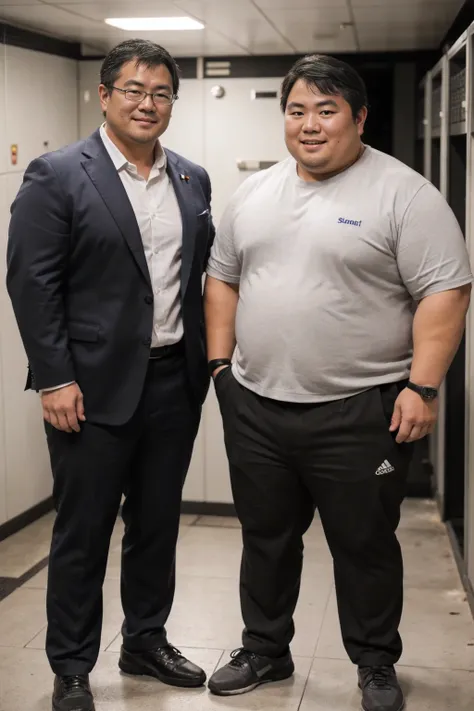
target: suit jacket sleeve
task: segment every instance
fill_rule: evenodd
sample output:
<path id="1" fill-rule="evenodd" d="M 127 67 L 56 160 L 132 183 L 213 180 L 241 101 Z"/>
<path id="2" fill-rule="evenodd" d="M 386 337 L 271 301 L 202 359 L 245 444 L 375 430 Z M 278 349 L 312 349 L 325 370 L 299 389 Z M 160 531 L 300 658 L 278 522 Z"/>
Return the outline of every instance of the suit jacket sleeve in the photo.
<path id="1" fill-rule="evenodd" d="M 26 172 L 22 186 L 12 206 L 7 251 L 7 286 L 22 339 L 29 361 L 32 388 L 38 390 L 75 380 L 74 366 L 69 348 L 65 308 L 65 281 L 70 245 L 71 231 L 67 200 L 57 175 L 47 158 L 39 158 L 31 163 Z"/>
<path id="2" fill-rule="evenodd" d="M 211 249 L 215 238 L 215 228 L 212 217 L 211 204 L 211 199 L 212 195 L 211 184 L 209 176 L 206 170 L 205 172 L 204 170 L 206 179 L 205 184 L 206 196 L 209 207 L 210 220 L 209 227 L 209 239 L 206 256 L 204 263 L 204 271 L 206 270 L 207 264 L 209 260 L 210 256 Z"/>

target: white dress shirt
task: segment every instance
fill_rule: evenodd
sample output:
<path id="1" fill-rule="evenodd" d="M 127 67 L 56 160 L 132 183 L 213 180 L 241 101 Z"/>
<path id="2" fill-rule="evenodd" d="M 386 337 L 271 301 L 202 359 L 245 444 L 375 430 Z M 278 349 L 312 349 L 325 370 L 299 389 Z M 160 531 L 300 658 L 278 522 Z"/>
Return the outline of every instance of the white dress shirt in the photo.
<path id="1" fill-rule="evenodd" d="M 136 166 L 129 162 L 109 137 L 103 124 L 100 129 L 100 136 L 122 182 L 133 209 L 141 235 L 154 296 L 154 313 L 152 335 L 152 347 L 159 347 L 177 343 L 183 336 L 183 327 L 181 314 L 180 281 L 182 246 L 182 219 L 176 195 L 166 170 L 167 164 L 166 155 L 157 140 L 155 162 L 151 170 L 148 180 L 138 174 Z M 49 391 L 71 384 L 66 383 L 42 391 Z"/>

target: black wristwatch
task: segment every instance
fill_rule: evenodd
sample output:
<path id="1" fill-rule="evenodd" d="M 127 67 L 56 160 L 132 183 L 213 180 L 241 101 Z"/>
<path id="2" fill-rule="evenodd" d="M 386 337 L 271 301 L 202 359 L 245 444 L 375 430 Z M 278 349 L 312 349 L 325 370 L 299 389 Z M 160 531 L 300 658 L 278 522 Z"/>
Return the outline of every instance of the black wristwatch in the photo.
<path id="1" fill-rule="evenodd" d="M 406 387 L 410 389 L 420 395 L 424 400 L 428 401 L 432 401 L 438 397 L 438 391 L 436 388 L 427 386 L 421 386 L 417 385 L 410 381 L 408 381 Z"/>
<path id="2" fill-rule="evenodd" d="M 231 364 L 231 360 L 227 358 L 217 358 L 219 359 L 214 359 L 208 362 L 208 367 L 209 375 L 213 375 L 212 374 L 218 367 L 226 365 L 226 366 L 230 366 Z"/>

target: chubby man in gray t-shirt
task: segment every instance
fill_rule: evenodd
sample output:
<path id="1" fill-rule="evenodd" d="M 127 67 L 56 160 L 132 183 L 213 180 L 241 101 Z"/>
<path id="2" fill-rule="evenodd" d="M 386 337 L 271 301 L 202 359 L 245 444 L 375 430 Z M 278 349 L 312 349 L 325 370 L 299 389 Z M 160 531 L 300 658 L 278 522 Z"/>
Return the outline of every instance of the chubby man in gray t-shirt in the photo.
<path id="1" fill-rule="evenodd" d="M 432 432 L 437 417 L 437 391 L 455 354 L 463 332 L 472 279 L 468 256 L 460 227 L 444 198 L 427 180 L 403 164 L 361 142 L 368 106 L 363 80 L 348 65 L 330 57 L 312 56 L 298 61 L 284 81 L 281 94 L 289 159 L 246 180 L 234 195 L 222 219 L 209 261 L 205 294 L 209 361 L 222 414 L 236 510 L 242 525 L 244 546 L 240 592 L 245 627 L 242 649 L 210 679 L 210 690 L 221 695 L 244 693 L 263 682 L 286 678 L 294 672 L 290 646 L 302 565 L 302 538 L 317 506 L 334 561 L 336 590 L 344 646 L 358 670 L 365 711 L 400 711 L 405 702 L 394 669 L 402 650 L 399 628 L 403 598 L 402 558 L 396 535 L 413 442 Z"/>

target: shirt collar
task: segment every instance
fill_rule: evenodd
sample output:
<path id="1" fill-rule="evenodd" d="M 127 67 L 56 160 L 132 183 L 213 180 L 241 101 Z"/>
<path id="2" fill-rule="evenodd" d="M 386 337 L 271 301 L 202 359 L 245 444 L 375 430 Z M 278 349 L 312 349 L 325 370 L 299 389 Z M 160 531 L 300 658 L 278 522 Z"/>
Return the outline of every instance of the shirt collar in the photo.
<path id="1" fill-rule="evenodd" d="M 118 173 L 122 169 L 134 168 L 136 172 L 136 166 L 129 162 L 112 140 L 109 137 L 105 129 L 105 122 L 100 128 L 100 135 L 106 149 Z M 156 156 L 154 164 L 152 168 L 152 172 L 158 171 L 159 172 L 167 167 L 167 157 L 165 152 L 158 141 L 157 141 L 155 149 Z"/>

